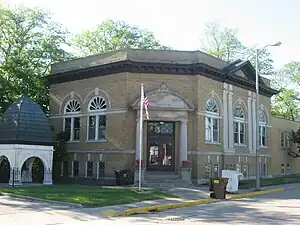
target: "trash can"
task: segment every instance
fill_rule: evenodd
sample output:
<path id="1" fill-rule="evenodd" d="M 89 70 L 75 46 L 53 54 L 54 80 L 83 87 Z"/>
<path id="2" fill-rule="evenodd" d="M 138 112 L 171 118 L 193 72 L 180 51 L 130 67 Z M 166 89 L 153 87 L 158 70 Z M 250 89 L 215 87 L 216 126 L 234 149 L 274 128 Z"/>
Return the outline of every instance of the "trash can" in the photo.
<path id="1" fill-rule="evenodd" d="M 115 170 L 114 173 L 115 171 L 116 185 L 118 185 L 119 186 L 132 184 L 133 182 L 132 176 L 133 176 L 130 170 L 125 169 L 123 170 Z"/>
<path id="2" fill-rule="evenodd" d="M 121 186 L 122 181 L 120 180 L 122 179 L 121 172 L 120 170 L 114 170 L 115 173 L 116 185 Z"/>
<path id="3" fill-rule="evenodd" d="M 213 179 L 215 178 L 210 178 L 209 181 L 209 191 L 213 191 Z"/>
<path id="4" fill-rule="evenodd" d="M 212 192 L 210 196 L 211 198 L 220 199 L 226 199 L 226 187 L 228 182 L 228 178 L 212 178 L 212 184 L 213 194 Z"/>

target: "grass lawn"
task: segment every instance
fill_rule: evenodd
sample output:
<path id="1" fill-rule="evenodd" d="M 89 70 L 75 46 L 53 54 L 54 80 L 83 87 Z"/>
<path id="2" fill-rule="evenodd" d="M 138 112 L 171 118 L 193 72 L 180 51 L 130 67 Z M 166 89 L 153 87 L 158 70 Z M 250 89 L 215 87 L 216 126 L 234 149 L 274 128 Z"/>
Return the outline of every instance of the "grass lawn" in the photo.
<path id="1" fill-rule="evenodd" d="M 78 203 L 88 207 L 99 207 L 112 205 L 127 204 L 141 201 L 161 199 L 169 197 L 177 197 L 163 192 L 157 191 L 144 191 L 140 193 L 136 191 L 136 189 L 129 188 L 115 187 L 103 187 L 80 185 L 54 185 L 52 186 L 44 186 L 24 187 L 4 188 L 0 188 L 0 192 L 3 192 L 21 195 L 35 197 L 50 200 L 62 201 L 67 202 L 74 203 Z"/>
<path id="2" fill-rule="evenodd" d="M 261 179 L 260 181 L 260 185 L 263 186 L 267 186 L 284 184 L 299 183 L 300 183 L 300 176 L 290 176 L 286 177 L 281 177 L 265 179 Z M 239 187 L 240 189 L 255 188 L 256 186 L 256 180 L 247 180 L 243 181 L 240 181 L 239 183 Z"/>

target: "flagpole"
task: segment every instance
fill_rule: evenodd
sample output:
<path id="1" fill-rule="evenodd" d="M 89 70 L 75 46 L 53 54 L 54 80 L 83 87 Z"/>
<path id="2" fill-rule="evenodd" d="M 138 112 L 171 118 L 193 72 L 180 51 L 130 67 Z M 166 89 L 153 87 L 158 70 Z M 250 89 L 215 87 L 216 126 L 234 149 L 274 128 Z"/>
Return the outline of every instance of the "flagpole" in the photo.
<path id="1" fill-rule="evenodd" d="M 142 155 L 143 139 L 142 141 L 143 133 L 143 114 L 144 96 L 144 87 L 142 83 L 141 85 L 141 89 L 140 106 L 140 116 L 139 123 L 140 121 L 139 128 L 139 132 L 140 136 L 139 141 L 139 182 L 138 191 L 141 191 L 141 187 L 142 173 Z"/>

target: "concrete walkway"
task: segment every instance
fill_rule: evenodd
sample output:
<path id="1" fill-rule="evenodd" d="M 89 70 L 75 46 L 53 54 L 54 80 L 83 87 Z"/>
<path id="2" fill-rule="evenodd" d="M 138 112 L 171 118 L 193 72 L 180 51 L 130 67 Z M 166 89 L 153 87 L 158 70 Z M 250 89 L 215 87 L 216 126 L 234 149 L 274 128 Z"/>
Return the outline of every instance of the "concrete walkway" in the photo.
<path id="1" fill-rule="evenodd" d="M 201 187 L 181 188 L 172 188 L 167 192 L 178 196 L 178 198 L 171 198 L 149 201 L 144 201 L 131 204 L 128 204 L 112 206 L 102 207 L 98 208 L 100 212 L 102 214 L 107 216 L 106 212 L 110 212 L 119 213 L 123 212 L 126 210 L 138 207 L 145 207 L 164 204 L 174 204 L 184 202 L 191 200 L 207 199 L 211 199 L 210 198 L 209 196 L 211 192 L 208 190 L 208 186 L 199 186 Z M 284 188 L 286 189 L 295 188 L 296 185 L 300 185 L 300 184 L 286 184 L 287 185 L 282 185 L 270 186 L 262 187 L 261 190 L 267 190 L 279 188 Z M 255 191 L 254 187 L 253 189 L 243 189 L 239 190 L 239 193 L 242 194 Z M 227 194 L 227 197 L 231 196 L 231 194 Z"/>

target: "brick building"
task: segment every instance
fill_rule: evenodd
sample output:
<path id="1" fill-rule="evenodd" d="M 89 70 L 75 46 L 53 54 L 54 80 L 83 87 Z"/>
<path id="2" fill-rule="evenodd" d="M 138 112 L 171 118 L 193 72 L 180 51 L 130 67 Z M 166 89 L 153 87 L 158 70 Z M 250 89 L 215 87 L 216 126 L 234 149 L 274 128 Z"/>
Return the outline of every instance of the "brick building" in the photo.
<path id="1" fill-rule="evenodd" d="M 236 60 L 231 64 L 199 51 L 166 51 L 123 49 L 117 51 L 85 57 L 52 65 L 52 73 L 48 78 L 50 85 L 50 102 L 51 122 L 57 132 L 64 130 L 68 132 L 70 140 L 67 145 L 68 157 L 62 165 L 62 175 L 96 180 L 105 177 L 113 177 L 114 169 L 134 169 L 136 161 L 139 157 L 139 131 L 138 127 L 140 92 L 140 83 L 144 84 L 147 96 L 150 101 L 150 120 L 144 120 L 143 141 L 143 164 L 145 180 L 153 174 L 164 174 L 168 177 L 177 178 L 189 182 L 188 171 L 191 171 L 191 179 L 198 183 L 212 176 L 219 176 L 222 168 L 239 170 L 249 179 L 255 177 L 256 165 L 255 161 L 256 125 L 255 70 L 249 61 Z M 278 93 L 270 87 L 268 79 L 260 78 L 260 94 L 259 133 L 261 173 L 263 177 L 299 172 L 298 160 L 287 155 L 288 150 L 295 147 L 287 140 L 287 132 L 299 127 L 299 123 L 271 116 L 270 97 Z M 186 160 L 191 170 L 181 167 Z"/>

